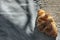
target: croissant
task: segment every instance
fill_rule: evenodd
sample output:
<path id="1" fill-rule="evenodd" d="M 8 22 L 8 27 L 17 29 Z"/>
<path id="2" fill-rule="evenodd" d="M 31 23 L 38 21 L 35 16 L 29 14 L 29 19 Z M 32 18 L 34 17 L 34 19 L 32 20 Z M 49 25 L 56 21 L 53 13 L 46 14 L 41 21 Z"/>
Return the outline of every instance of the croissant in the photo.
<path id="1" fill-rule="evenodd" d="M 54 20 L 52 16 L 48 13 L 41 9 L 39 11 L 38 9 L 37 21 L 37 27 L 39 31 L 44 33 L 49 36 L 56 37 L 57 37 L 58 32 L 55 21 Z"/>

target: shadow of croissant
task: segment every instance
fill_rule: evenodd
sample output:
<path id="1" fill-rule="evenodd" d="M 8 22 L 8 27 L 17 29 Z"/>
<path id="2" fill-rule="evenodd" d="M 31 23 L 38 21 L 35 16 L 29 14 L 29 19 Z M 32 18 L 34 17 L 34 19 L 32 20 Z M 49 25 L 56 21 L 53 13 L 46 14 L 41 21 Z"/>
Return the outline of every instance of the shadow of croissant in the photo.
<path id="1" fill-rule="evenodd" d="M 5 18 L 4 16 L 0 15 L 0 40 L 31 40 L 31 37 L 27 35 L 25 31 L 21 29 L 16 25 L 15 25 Z"/>

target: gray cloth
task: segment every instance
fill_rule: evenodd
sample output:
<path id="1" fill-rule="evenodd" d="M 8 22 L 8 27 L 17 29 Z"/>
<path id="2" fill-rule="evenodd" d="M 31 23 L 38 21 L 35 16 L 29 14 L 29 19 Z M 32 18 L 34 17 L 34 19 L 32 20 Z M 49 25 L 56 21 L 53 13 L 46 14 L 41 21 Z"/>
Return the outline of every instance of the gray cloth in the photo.
<path id="1" fill-rule="evenodd" d="M 37 9 L 40 7 L 32 0 L 0 0 L 0 40 L 56 40 L 56 38 L 50 37 L 44 34 L 45 33 L 38 32 L 37 28 L 35 23 L 37 14 Z"/>

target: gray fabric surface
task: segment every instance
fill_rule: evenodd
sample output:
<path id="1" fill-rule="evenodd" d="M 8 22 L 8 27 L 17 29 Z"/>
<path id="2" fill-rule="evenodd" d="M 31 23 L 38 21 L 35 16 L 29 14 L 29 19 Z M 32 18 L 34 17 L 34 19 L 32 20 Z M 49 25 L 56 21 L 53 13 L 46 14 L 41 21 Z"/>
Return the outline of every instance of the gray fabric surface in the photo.
<path id="1" fill-rule="evenodd" d="M 46 35 L 45 34 L 38 31 L 35 23 L 37 15 L 37 10 L 39 7 L 36 3 L 35 4 L 33 0 L 0 0 L 0 40 L 56 40 L 56 38 L 50 37 Z"/>

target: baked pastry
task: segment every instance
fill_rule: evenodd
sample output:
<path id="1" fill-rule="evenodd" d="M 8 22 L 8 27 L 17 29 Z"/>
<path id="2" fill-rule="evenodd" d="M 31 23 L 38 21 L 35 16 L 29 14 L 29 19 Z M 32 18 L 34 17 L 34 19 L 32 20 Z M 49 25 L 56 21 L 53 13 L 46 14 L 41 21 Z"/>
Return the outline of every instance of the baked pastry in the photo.
<path id="1" fill-rule="evenodd" d="M 38 9 L 37 21 L 37 26 L 39 31 L 44 33 L 48 35 L 48 36 L 57 37 L 58 32 L 55 21 L 54 20 L 52 16 L 48 13 L 41 9 L 39 11 Z"/>

